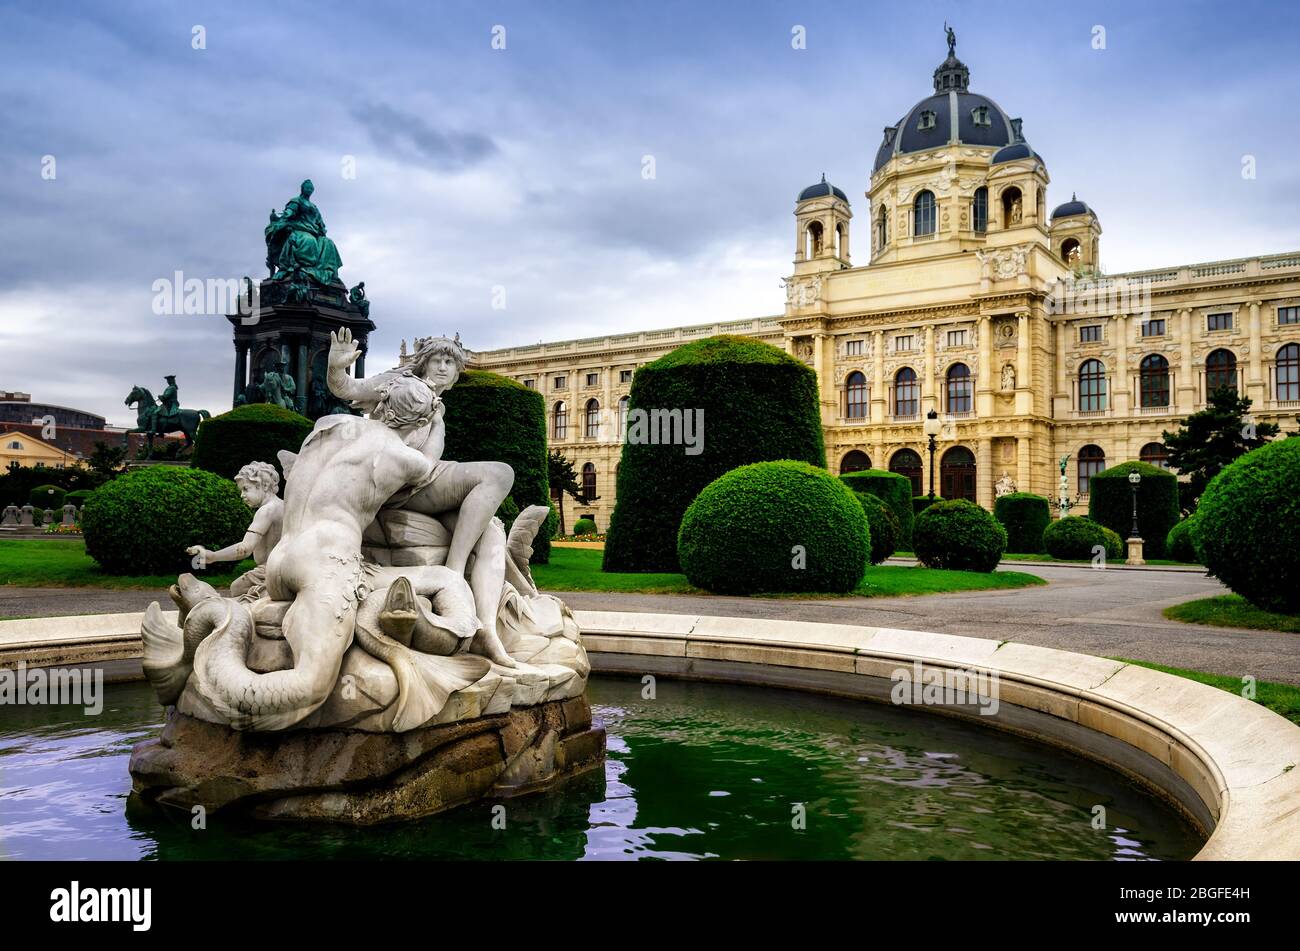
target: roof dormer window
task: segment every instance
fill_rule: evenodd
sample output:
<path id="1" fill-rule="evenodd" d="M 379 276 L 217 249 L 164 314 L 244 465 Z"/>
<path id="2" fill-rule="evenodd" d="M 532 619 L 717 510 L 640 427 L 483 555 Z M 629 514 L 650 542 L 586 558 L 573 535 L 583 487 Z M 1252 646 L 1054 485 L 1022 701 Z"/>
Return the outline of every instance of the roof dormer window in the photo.
<path id="1" fill-rule="evenodd" d="M 971 114 L 974 125 L 987 127 L 991 125 L 991 120 L 989 114 L 989 108 L 986 106 L 980 106 L 972 109 Z"/>
<path id="2" fill-rule="evenodd" d="M 936 124 L 936 113 L 931 110 L 923 110 L 919 116 L 917 129 L 923 131 L 935 128 Z"/>

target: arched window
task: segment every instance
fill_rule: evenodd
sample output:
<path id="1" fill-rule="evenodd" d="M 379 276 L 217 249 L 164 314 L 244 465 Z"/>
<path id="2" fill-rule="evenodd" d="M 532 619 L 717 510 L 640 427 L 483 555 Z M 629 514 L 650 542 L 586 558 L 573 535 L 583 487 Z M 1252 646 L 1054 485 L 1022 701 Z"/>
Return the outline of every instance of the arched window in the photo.
<path id="1" fill-rule="evenodd" d="M 1102 449 L 1095 445 L 1087 445 L 1080 449 L 1077 458 L 1077 477 L 1078 493 L 1080 497 L 1089 495 L 1090 478 L 1094 475 L 1101 472 L 1106 468 L 1105 455 Z"/>
<path id="2" fill-rule="evenodd" d="M 1224 349 L 1217 349 L 1207 355 L 1205 376 L 1206 390 L 1207 395 L 1222 387 L 1233 390 L 1237 390 L 1237 363 L 1235 355 L 1231 351 Z"/>
<path id="3" fill-rule="evenodd" d="M 867 383 L 865 375 L 857 370 L 847 376 L 845 387 L 845 417 L 852 419 L 860 419 L 867 417 Z"/>
<path id="4" fill-rule="evenodd" d="M 810 259 L 819 256 L 822 252 L 824 245 L 823 227 L 821 221 L 813 221 L 806 227 L 806 236 L 805 257 Z"/>
<path id="5" fill-rule="evenodd" d="M 916 236 L 930 235 L 936 232 L 935 198 L 929 190 L 923 190 L 916 197 L 914 201 L 914 210 L 913 233 Z"/>
<path id="6" fill-rule="evenodd" d="M 1091 359 L 1083 363 L 1079 371 L 1079 411 L 1084 412 L 1094 412 L 1106 410 L 1106 378 L 1104 365 L 1099 360 Z"/>
<path id="7" fill-rule="evenodd" d="M 835 232 L 835 256 L 842 259 L 845 246 L 845 228 L 842 222 L 836 225 Z"/>
<path id="8" fill-rule="evenodd" d="M 599 434 L 600 410 L 599 402 L 594 398 L 587 401 L 585 408 L 585 416 L 584 435 L 588 438 L 596 438 Z"/>
<path id="9" fill-rule="evenodd" d="M 1291 343 L 1284 346 L 1278 351 L 1276 359 L 1276 399 L 1282 401 L 1300 400 L 1300 344 Z"/>
<path id="10" fill-rule="evenodd" d="M 974 192 L 972 207 L 972 227 L 975 232 L 983 233 L 987 231 L 988 223 L 988 187 L 980 187 Z"/>
<path id="11" fill-rule="evenodd" d="M 877 251 L 882 249 L 888 244 L 888 225 L 889 221 L 887 208 L 882 205 L 877 219 L 876 240 Z"/>
<path id="12" fill-rule="evenodd" d="M 619 438 L 625 438 L 627 430 L 627 421 L 629 400 L 629 396 L 622 396 L 618 402 Z"/>
<path id="13" fill-rule="evenodd" d="M 596 468 L 593 463 L 589 462 L 582 466 L 582 493 L 585 502 L 589 503 L 597 498 L 597 491 Z"/>
<path id="14" fill-rule="evenodd" d="M 946 451 L 942 457 L 940 465 L 940 495 L 945 499 L 962 499 L 976 501 L 976 461 L 972 452 L 965 447 L 955 446 Z"/>
<path id="15" fill-rule="evenodd" d="M 565 439 L 567 435 L 567 406 L 564 401 L 560 401 L 555 404 L 553 412 L 553 438 L 558 439 Z"/>
<path id="16" fill-rule="evenodd" d="M 9 443 L 8 448 L 12 450 L 20 450 L 24 447 L 20 441 L 14 440 Z"/>
<path id="17" fill-rule="evenodd" d="M 1143 445 L 1139 455 L 1139 461 L 1168 470 L 1168 451 L 1161 443 L 1153 442 Z"/>
<path id="18" fill-rule="evenodd" d="M 909 417 L 916 416 L 919 412 L 919 388 L 916 372 L 907 366 L 898 371 L 895 377 L 894 396 L 894 415 L 900 417 Z"/>
<path id="19" fill-rule="evenodd" d="M 1061 259 L 1068 266 L 1074 267 L 1079 263 L 1081 255 L 1081 246 L 1079 241 L 1074 238 L 1069 238 L 1061 244 Z"/>
<path id="20" fill-rule="evenodd" d="M 1022 194 L 1019 188 L 1013 186 L 1007 188 L 1001 193 L 1002 215 L 1002 226 L 1005 228 L 1020 224 L 1023 217 Z"/>
<path id="21" fill-rule="evenodd" d="M 971 412 L 972 395 L 971 375 L 968 367 L 963 363 L 956 363 L 948 369 L 946 376 L 946 400 L 947 410 L 950 414 Z"/>
<path id="22" fill-rule="evenodd" d="M 869 456 L 864 452 L 860 450 L 851 450 L 841 459 L 840 470 L 841 474 L 867 470 L 871 468 L 871 461 Z"/>
<path id="23" fill-rule="evenodd" d="M 919 496 L 923 494 L 922 481 L 922 460 L 920 454 L 911 449 L 900 449 L 892 456 L 889 466 L 890 471 L 908 478 L 912 484 L 912 491 L 914 496 Z"/>
<path id="24" fill-rule="evenodd" d="M 1145 407 L 1166 407 L 1170 405 L 1170 391 L 1169 368 L 1167 359 L 1158 354 L 1150 354 L 1142 360 L 1140 366 L 1140 406 Z"/>

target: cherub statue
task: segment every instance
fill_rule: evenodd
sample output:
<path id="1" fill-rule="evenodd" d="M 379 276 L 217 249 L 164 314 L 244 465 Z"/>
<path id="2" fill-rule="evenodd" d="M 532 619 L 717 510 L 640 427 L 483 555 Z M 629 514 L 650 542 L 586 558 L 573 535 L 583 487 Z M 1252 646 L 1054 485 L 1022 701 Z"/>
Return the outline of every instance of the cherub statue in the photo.
<path id="1" fill-rule="evenodd" d="M 244 537 L 240 542 L 214 552 L 198 545 L 189 547 L 186 553 L 199 559 L 204 566 L 214 563 L 240 561 L 251 556 L 255 560 L 256 567 L 235 580 L 231 586 L 231 596 L 242 601 L 255 601 L 264 591 L 267 559 L 271 551 L 280 540 L 284 513 L 284 503 L 278 496 L 280 477 L 274 466 L 264 462 L 251 462 L 240 469 L 234 479 L 244 502 L 256 512 Z"/>

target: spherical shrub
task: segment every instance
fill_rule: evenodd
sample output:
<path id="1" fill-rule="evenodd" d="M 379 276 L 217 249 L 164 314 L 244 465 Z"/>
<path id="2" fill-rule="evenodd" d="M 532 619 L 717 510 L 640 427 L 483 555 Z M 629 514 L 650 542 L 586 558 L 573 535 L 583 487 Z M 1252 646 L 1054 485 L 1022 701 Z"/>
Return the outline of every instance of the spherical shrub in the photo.
<path id="1" fill-rule="evenodd" d="M 994 515 L 1007 531 L 1008 538 L 1007 551 L 1019 553 L 1037 553 L 1043 550 L 1042 534 L 1051 520 L 1050 501 L 1043 496 L 1024 492 L 1014 492 L 996 498 L 994 508 Z"/>
<path id="2" fill-rule="evenodd" d="M 580 518 L 575 522 L 573 530 L 574 535 L 586 535 L 595 534 L 597 530 L 596 524 L 594 520 L 590 518 Z"/>
<path id="3" fill-rule="evenodd" d="M 980 506 L 966 500 L 946 500 L 934 503 L 917 516 L 913 532 L 913 549 L 921 563 L 928 567 L 987 572 L 994 571 L 1006 549 L 1007 533 L 994 517 Z"/>
<path id="4" fill-rule="evenodd" d="M 871 539 L 864 510 L 847 486 L 824 470 L 802 462 L 786 460 L 751 464 L 734 469 L 708 484 L 685 511 L 678 535 L 678 558 L 690 583 L 714 592 L 737 594 L 792 591 L 841 592 L 851 591 L 862 579 L 870 553 Z"/>
<path id="5" fill-rule="evenodd" d="M 86 551 L 109 574 L 156 574 L 193 570 L 186 548 L 196 544 L 215 550 L 241 540 L 253 516 L 242 500 L 234 482 L 200 469 L 163 466 L 132 470 L 96 490 L 86 501 L 81 519 Z"/>
<path id="6" fill-rule="evenodd" d="M 1118 559 L 1124 556 L 1124 544 L 1115 532 L 1086 517 L 1071 516 L 1051 522 L 1043 532 L 1043 541 L 1046 551 L 1055 558 L 1065 560 L 1088 560 L 1094 558 L 1095 550 L 1100 545 L 1108 559 Z"/>
<path id="7" fill-rule="evenodd" d="M 677 536 L 683 513 L 705 486 L 734 468 L 759 461 L 791 459 L 825 467 L 825 456 L 817 381 L 813 370 L 780 349 L 750 338 L 723 335 L 689 343 L 638 369 L 631 384 L 625 438 L 617 478 L 616 505 L 609 522 L 603 565 L 606 571 L 678 571 Z M 691 422 L 692 445 L 684 443 L 687 421 Z M 569 407 L 571 421 L 581 407 Z"/>
<path id="8" fill-rule="evenodd" d="M 1283 438 L 1250 452 L 1225 467 L 1207 486 L 1196 511 L 1195 542 L 1207 569 L 1235 592 L 1263 609 L 1290 614 L 1300 614 L 1300 496 L 1300 438 Z"/>
<path id="9" fill-rule="evenodd" d="M 914 520 L 911 481 L 906 476 L 882 470 L 870 469 L 840 475 L 840 479 L 856 492 L 874 494 L 890 507 L 899 523 L 897 547 L 911 547 Z"/>
<path id="10" fill-rule="evenodd" d="M 1178 522 L 1169 532 L 1166 541 L 1166 553 L 1168 557 L 1177 561 L 1189 563 L 1199 563 L 1199 557 L 1196 551 L 1194 538 L 1195 526 L 1195 515 Z"/>
<path id="11" fill-rule="evenodd" d="M 66 496 L 66 490 L 60 487 L 46 484 L 33 488 L 30 494 L 31 505 L 40 510 L 50 509 L 61 510 Z"/>
<path id="12" fill-rule="evenodd" d="M 515 474 L 510 495 L 519 512 L 532 505 L 549 505 L 549 491 L 545 403 L 541 394 L 508 377 L 481 370 L 464 370 L 454 386 L 444 392 L 446 440 L 442 458 L 460 462 L 495 461 L 509 464 Z M 532 564 L 549 562 L 550 543 L 559 520 L 548 517 L 533 540 Z"/>
<path id="13" fill-rule="evenodd" d="M 892 555 L 897 549 L 900 531 L 899 522 L 892 509 L 877 496 L 870 493 L 855 493 L 867 517 L 871 543 L 870 564 L 879 564 Z"/>
<path id="14" fill-rule="evenodd" d="M 196 435 L 191 460 L 192 466 L 232 480 L 244 465 L 256 461 L 268 463 L 280 472 L 283 487 L 283 473 L 277 454 L 281 449 L 297 453 L 314 426 L 311 420 L 295 412 L 272 404 L 259 403 L 244 405 L 203 421 Z"/>
<path id="15" fill-rule="evenodd" d="M 1163 558 L 1165 554 L 1165 541 L 1169 531 L 1180 519 L 1178 478 L 1168 471 L 1144 462 L 1132 461 L 1115 465 L 1091 477 L 1089 488 L 1089 517 L 1114 531 L 1122 538 L 1129 537 L 1132 527 L 1132 489 L 1127 477 L 1136 471 L 1142 476 L 1138 492 L 1138 524 L 1144 543 L 1145 558 Z"/>

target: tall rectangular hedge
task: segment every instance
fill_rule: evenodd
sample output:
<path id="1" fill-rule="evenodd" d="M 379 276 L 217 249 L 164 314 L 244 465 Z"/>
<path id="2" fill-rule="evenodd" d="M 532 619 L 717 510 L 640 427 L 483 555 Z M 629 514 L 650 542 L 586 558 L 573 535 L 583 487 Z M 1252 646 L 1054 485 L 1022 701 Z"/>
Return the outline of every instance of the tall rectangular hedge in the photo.
<path id="1" fill-rule="evenodd" d="M 912 484 L 908 477 L 884 470 L 869 469 L 840 475 L 840 479 L 856 492 L 874 494 L 889 506 L 898 519 L 901 531 L 898 549 L 911 550 L 914 518 Z"/>
<path id="2" fill-rule="evenodd" d="M 994 511 L 995 518 L 1004 526 L 1008 536 L 1007 551 L 1014 553 L 1038 553 L 1043 551 L 1043 532 L 1051 521 L 1051 503 L 1046 497 L 1026 492 L 1014 492 L 999 497 L 995 500 Z"/>
<path id="3" fill-rule="evenodd" d="M 1166 541 L 1169 531 L 1180 519 L 1178 480 L 1172 473 L 1144 462 L 1132 461 L 1119 464 L 1091 477 L 1089 488 L 1089 516 L 1095 521 L 1113 530 L 1123 539 L 1130 537 L 1132 525 L 1132 491 L 1128 478 L 1130 473 L 1137 472 L 1142 476 L 1138 492 L 1138 524 L 1144 543 L 1144 557 L 1149 558 L 1166 558 Z"/>

